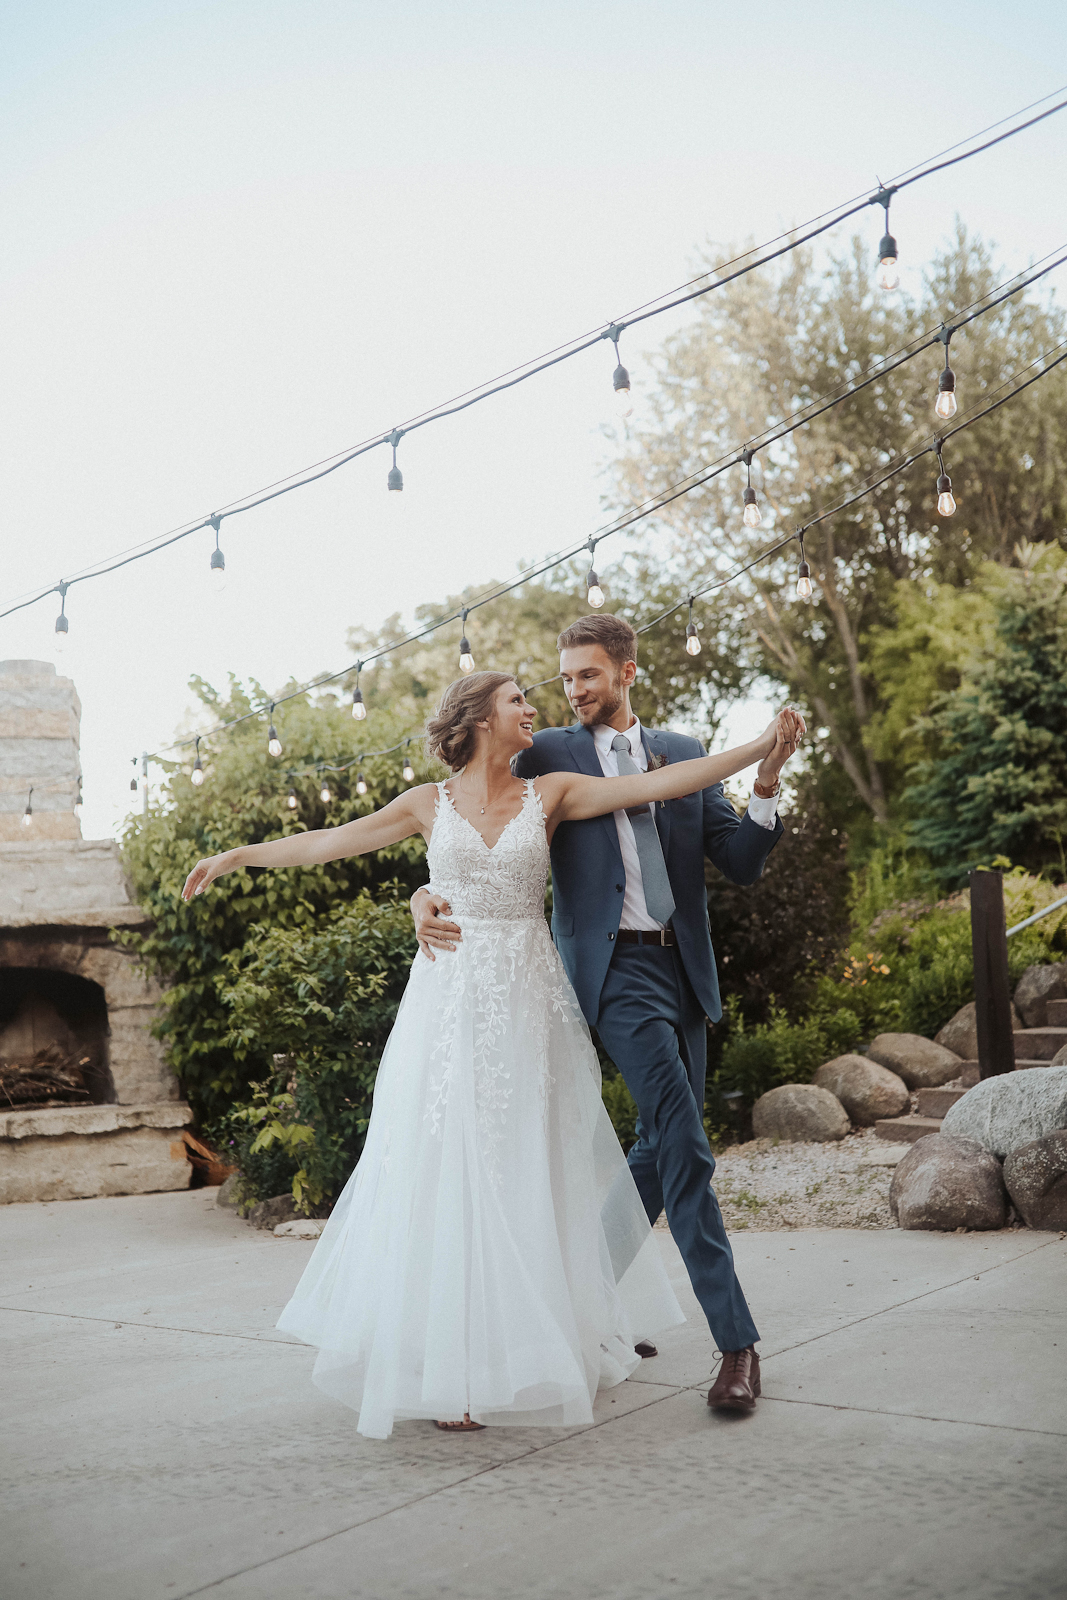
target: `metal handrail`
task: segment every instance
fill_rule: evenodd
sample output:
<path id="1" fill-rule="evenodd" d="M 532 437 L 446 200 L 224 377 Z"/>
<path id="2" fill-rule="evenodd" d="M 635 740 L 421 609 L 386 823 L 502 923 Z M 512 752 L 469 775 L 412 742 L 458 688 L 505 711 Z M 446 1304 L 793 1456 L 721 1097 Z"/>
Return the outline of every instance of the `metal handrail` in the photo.
<path id="1" fill-rule="evenodd" d="M 1031 925 L 1053 911 L 1067 904 L 1067 896 L 1049 904 L 1049 905 L 1013 927 L 1006 930 L 1006 937 L 1009 937 Z"/>

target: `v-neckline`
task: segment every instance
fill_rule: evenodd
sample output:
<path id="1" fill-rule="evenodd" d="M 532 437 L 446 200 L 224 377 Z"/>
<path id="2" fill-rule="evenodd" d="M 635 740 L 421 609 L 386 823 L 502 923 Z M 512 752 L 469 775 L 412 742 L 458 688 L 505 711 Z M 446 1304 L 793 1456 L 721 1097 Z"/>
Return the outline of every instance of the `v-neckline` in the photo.
<path id="1" fill-rule="evenodd" d="M 455 815 L 462 822 L 466 824 L 481 842 L 487 853 L 494 853 L 508 830 L 522 815 L 526 807 L 530 791 L 528 784 L 524 789 L 523 796 L 519 811 L 505 824 L 493 845 L 489 845 L 475 824 L 459 812 L 454 800 L 447 788 L 446 783 L 441 783 L 441 791 Z"/>

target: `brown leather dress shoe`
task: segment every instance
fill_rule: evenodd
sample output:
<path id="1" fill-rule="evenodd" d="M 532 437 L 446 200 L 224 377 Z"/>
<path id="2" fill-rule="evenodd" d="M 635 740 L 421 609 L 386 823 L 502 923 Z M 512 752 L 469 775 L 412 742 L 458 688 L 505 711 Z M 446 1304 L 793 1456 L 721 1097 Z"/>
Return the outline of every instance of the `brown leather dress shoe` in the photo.
<path id="1" fill-rule="evenodd" d="M 724 1352 L 720 1369 L 715 1382 L 709 1392 L 707 1402 L 712 1409 L 745 1412 L 752 1411 L 761 1392 L 759 1356 L 753 1345 L 741 1350 Z"/>
<path id="2" fill-rule="evenodd" d="M 657 1356 L 658 1350 L 656 1346 L 650 1341 L 640 1341 L 634 1344 L 635 1353 L 644 1359 L 648 1359 Z"/>

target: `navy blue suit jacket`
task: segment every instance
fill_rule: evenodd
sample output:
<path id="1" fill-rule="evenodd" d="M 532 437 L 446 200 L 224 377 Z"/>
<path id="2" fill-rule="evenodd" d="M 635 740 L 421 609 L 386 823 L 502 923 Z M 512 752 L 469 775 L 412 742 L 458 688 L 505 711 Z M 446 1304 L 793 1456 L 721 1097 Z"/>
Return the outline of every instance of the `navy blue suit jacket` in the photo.
<path id="1" fill-rule="evenodd" d="M 783 830 L 778 817 L 773 831 L 737 815 L 718 784 L 685 797 L 656 804 L 655 817 L 676 908 L 671 921 L 686 974 L 709 1020 L 718 1021 L 722 1011 L 708 919 L 703 864 L 705 854 L 733 884 L 748 885 L 760 878 L 765 860 Z M 612 814 L 558 825 L 552 841 L 553 937 L 587 1022 L 596 1025 L 601 992 L 615 946 L 625 891 L 625 878 L 615 819 Z M 533 746 L 514 758 L 515 774 L 524 780 L 557 771 L 575 771 L 603 778 L 591 728 L 575 725 L 535 732 Z M 700 740 L 677 733 L 641 729 L 647 754 L 665 756 L 671 764 L 706 754 Z"/>

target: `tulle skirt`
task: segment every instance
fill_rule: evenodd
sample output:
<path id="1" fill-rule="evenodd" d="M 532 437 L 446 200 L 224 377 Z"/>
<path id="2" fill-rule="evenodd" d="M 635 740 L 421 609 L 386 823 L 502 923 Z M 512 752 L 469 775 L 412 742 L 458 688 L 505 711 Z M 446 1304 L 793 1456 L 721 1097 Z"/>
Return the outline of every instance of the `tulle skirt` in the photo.
<path id="1" fill-rule="evenodd" d="M 397 1418 L 471 1419 L 490 1425 L 589 1423 L 596 1390 L 622 1382 L 639 1363 L 633 1340 L 684 1321 L 600 1094 L 600 1072 L 589 1033 L 542 918 L 464 920 L 459 950 L 431 961 L 419 953 L 380 1066 L 365 1149 L 277 1326 L 319 1348 L 312 1378 L 324 1392 L 359 1411 L 358 1430 L 385 1439 Z"/>

